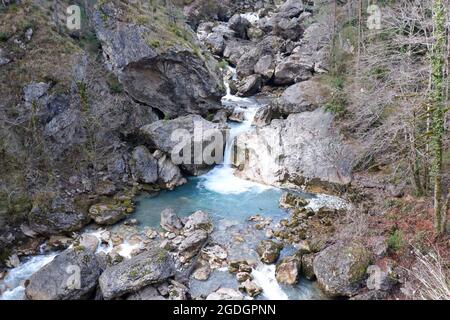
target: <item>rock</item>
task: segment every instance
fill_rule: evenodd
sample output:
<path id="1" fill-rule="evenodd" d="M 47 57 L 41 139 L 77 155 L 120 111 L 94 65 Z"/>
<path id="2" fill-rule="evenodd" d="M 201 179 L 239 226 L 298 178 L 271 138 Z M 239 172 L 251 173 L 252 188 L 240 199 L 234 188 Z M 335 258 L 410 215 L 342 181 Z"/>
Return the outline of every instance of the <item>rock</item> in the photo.
<path id="1" fill-rule="evenodd" d="M 325 105 L 331 96 L 331 92 L 330 88 L 319 81 L 315 79 L 310 79 L 312 80 L 305 81 L 292 85 L 285 90 L 278 102 L 278 106 L 284 114 L 298 113 L 306 111 L 312 111 Z"/>
<path id="2" fill-rule="evenodd" d="M 46 243 L 46 246 L 51 250 L 56 250 L 58 251 L 67 249 L 72 243 L 73 239 L 69 237 L 65 236 L 57 235 L 53 235 L 51 236 L 50 236 Z"/>
<path id="3" fill-rule="evenodd" d="M 315 278 L 314 270 L 313 266 L 314 258 L 314 254 L 305 254 L 303 255 L 302 256 L 302 265 L 301 263 L 302 271 L 303 275 L 309 280 L 314 280 Z"/>
<path id="4" fill-rule="evenodd" d="M 229 28 L 234 31 L 236 32 L 237 37 L 244 39 L 247 39 L 247 30 L 250 26 L 250 22 L 245 18 L 239 14 L 234 14 L 229 21 Z"/>
<path id="5" fill-rule="evenodd" d="M 252 280 L 253 278 L 251 274 L 246 272 L 239 272 L 236 274 L 236 278 L 238 282 L 244 282 L 248 280 Z"/>
<path id="6" fill-rule="evenodd" d="M 208 233 L 202 229 L 198 229 L 191 232 L 180 244 L 178 249 L 181 255 L 187 260 L 195 256 L 201 249 L 208 239 Z"/>
<path id="7" fill-rule="evenodd" d="M 389 296 L 387 292 L 374 290 L 370 290 L 370 291 L 365 292 L 352 297 L 350 300 L 362 300 L 366 301 L 371 300 L 388 300 L 388 296 Z"/>
<path id="8" fill-rule="evenodd" d="M 261 40 L 264 36 L 264 31 L 257 27 L 252 26 L 248 28 L 247 33 L 248 38 L 252 41 L 257 41 Z"/>
<path id="9" fill-rule="evenodd" d="M 215 244 L 213 245 L 209 245 L 203 248 L 201 254 L 202 258 L 206 261 L 207 261 L 210 267 L 214 269 L 220 268 L 224 265 L 226 258 L 227 260 L 228 255 L 227 250 L 222 247 L 219 245 Z"/>
<path id="10" fill-rule="evenodd" d="M 255 115 L 253 122 L 253 125 L 260 127 L 268 125 L 275 119 L 279 119 L 283 117 L 279 110 L 278 106 L 270 105 L 269 105 L 259 108 Z"/>
<path id="11" fill-rule="evenodd" d="M 290 18 L 297 17 L 304 11 L 304 7 L 302 1 L 294 0 L 288 0 L 283 3 L 279 9 L 279 13 L 285 17 Z"/>
<path id="12" fill-rule="evenodd" d="M 262 262 L 267 264 L 271 264 L 277 261 L 279 257 L 281 249 L 282 249 L 281 245 L 271 240 L 262 240 L 259 244 L 256 250 Z"/>
<path id="13" fill-rule="evenodd" d="M 256 44 L 252 45 L 254 46 L 246 49 L 240 57 L 237 63 L 237 67 L 236 69 L 239 79 L 242 79 L 251 75 L 254 74 L 254 70 L 255 66 L 261 57 L 265 56 L 270 55 L 274 56 L 280 49 L 284 41 L 280 38 L 275 36 L 268 36 Z"/>
<path id="14" fill-rule="evenodd" d="M 193 175 L 199 175 L 209 170 L 214 163 L 207 163 L 203 157 L 203 153 L 197 154 L 191 151 L 193 145 L 201 143 L 200 151 L 204 152 L 205 148 L 223 150 L 224 146 L 225 129 L 222 124 L 215 123 L 208 121 L 197 115 L 190 115 L 171 120 L 161 120 L 142 127 L 139 132 L 142 138 L 150 148 L 157 149 L 171 156 L 171 160 L 175 165 L 180 165 L 188 172 Z M 200 132 L 201 136 L 194 137 L 194 133 Z M 215 138 L 211 143 L 211 136 Z"/>
<path id="15" fill-rule="evenodd" d="M 98 282 L 98 278 L 102 272 L 102 265 L 95 255 L 95 251 L 87 248 L 77 247 L 67 250 L 56 256 L 53 260 L 31 276 L 27 282 L 25 292 L 27 298 L 31 300 L 77 300 L 90 298 L 93 294 Z"/>
<path id="16" fill-rule="evenodd" d="M 141 16 L 147 16 L 158 15 L 159 19 L 148 19 L 139 23 L 129 17 L 130 12 L 120 9 L 116 3 L 106 2 L 96 7 L 92 13 L 92 23 L 97 36 L 101 43 L 106 63 L 117 75 L 126 92 L 135 100 L 151 106 L 172 117 L 193 113 L 206 115 L 210 111 L 220 109 L 220 100 L 224 93 L 221 77 L 217 67 L 217 62 L 206 52 L 200 53 L 201 49 L 191 28 L 181 22 L 177 24 L 176 33 L 161 27 L 161 20 L 172 21 L 174 14 L 181 14 L 176 6 L 161 6 L 154 4 L 141 8 Z"/>
<path id="17" fill-rule="evenodd" d="M 288 192 L 284 192 L 281 197 L 279 201 L 279 204 L 281 208 L 290 209 L 294 208 L 305 207 L 308 203 L 308 201 L 306 200 L 301 196 Z"/>
<path id="18" fill-rule="evenodd" d="M 256 94 L 261 90 L 262 84 L 262 79 L 260 75 L 250 75 L 242 80 L 242 81 L 238 87 L 238 95 L 244 97 L 246 97 L 251 96 Z"/>
<path id="19" fill-rule="evenodd" d="M 129 212 L 129 207 L 121 204 L 111 203 L 107 203 L 105 204 L 96 204 L 90 207 L 89 211 L 89 215 L 97 224 L 104 225 L 112 225 L 125 218 Z M 131 207 L 131 212 L 133 210 Z"/>
<path id="20" fill-rule="evenodd" d="M 13 254 L 7 258 L 5 263 L 7 267 L 11 268 L 15 268 L 19 266 L 21 262 L 17 254 Z"/>
<path id="21" fill-rule="evenodd" d="M 131 169 L 133 177 L 135 180 L 143 183 L 150 184 L 157 182 L 158 178 L 158 162 L 149 151 L 146 147 L 142 146 L 138 146 L 133 150 L 130 162 Z"/>
<path id="22" fill-rule="evenodd" d="M 171 284 L 168 288 L 169 296 L 170 300 L 188 300 L 189 293 L 189 289 L 185 286 L 180 283 L 173 280 L 171 280 Z"/>
<path id="23" fill-rule="evenodd" d="M 195 270 L 192 275 L 193 278 L 200 281 L 205 281 L 209 279 L 211 273 L 211 269 L 208 264 L 204 264 Z"/>
<path id="24" fill-rule="evenodd" d="M 228 118 L 229 121 L 237 122 L 242 123 L 245 119 L 245 115 L 243 111 L 241 110 L 234 110 L 230 116 Z"/>
<path id="25" fill-rule="evenodd" d="M 263 183 L 269 185 L 281 185 L 288 182 L 298 186 L 322 185 L 324 187 L 331 185 L 347 185 L 351 180 L 351 169 L 354 153 L 350 145 L 346 144 L 333 125 L 333 115 L 325 112 L 321 109 L 315 111 L 289 115 L 287 119 L 278 119 L 272 120 L 271 124 L 241 135 L 235 144 L 237 149 L 237 156 L 234 164 L 238 169 L 237 175 L 242 178 Z"/>
<path id="26" fill-rule="evenodd" d="M 158 182 L 159 186 L 166 189 L 171 190 L 188 182 L 183 176 L 179 167 L 173 164 L 173 163 L 167 155 L 158 150 L 153 153 L 154 158 L 158 160 Z"/>
<path id="27" fill-rule="evenodd" d="M 1 47 L 0 50 L 0 66 L 6 65 L 7 64 L 11 62 L 11 59 L 8 58 L 5 52 Z"/>
<path id="28" fill-rule="evenodd" d="M 298 82 L 307 80 L 311 78 L 312 74 L 308 67 L 303 64 L 298 60 L 290 58 L 282 61 L 276 65 L 274 76 L 274 83 L 277 85 L 290 85 Z"/>
<path id="29" fill-rule="evenodd" d="M 266 82 L 272 79 L 273 76 L 275 71 L 275 63 L 274 58 L 270 55 L 265 55 L 261 57 L 260 58 L 255 65 L 254 70 L 255 73 L 261 75 Z"/>
<path id="30" fill-rule="evenodd" d="M 33 82 L 26 86 L 25 86 L 23 90 L 24 94 L 24 99 L 27 103 L 31 103 L 37 100 L 43 96 L 47 92 L 50 87 L 51 86 L 47 83 L 41 82 L 37 83 Z"/>
<path id="31" fill-rule="evenodd" d="M 158 291 L 154 286 L 148 286 L 135 293 L 130 294 L 126 299 L 127 300 L 143 300 L 147 301 L 154 300 L 166 300 Z"/>
<path id="32" fill-rule="evenodd" d="M 227 42 L 224 50 L 223 55 L 232 65 L 236 65 L 238 64 L 241 57 L 249 50 L 253 48 L 253 45 L 249 42 L 243 41 L 231 40 Z"/>
<path id="33" fill-rule="evenodd" d="M 397 282 L 389 265 L 383 269 L 378 265 L 370 265 L 367 269 L 367 273 L 369 276 L 366 282 L 367 287 L 369 290 L 386 291 L 386 292 L 390 291 Z"/>
<path id="34" fill-rule="evenodd" d="M 30 212 L 28 216 L 28 222 L 30 227 L 33 231 L 43 235 L 54 235 L 66 232 L 71 232 L 79 230 L 88 223 L 90 219 L 86 213 L 76 207 L 72 199 L 68 199 L 60 197 L 56 197 L 51 200 L 49 204 L 43 203 L 36 204 Z"/>
<path id="35" fill-rule="evenodd" d="M 123 295 L 130 292 L 135 292 L 149 285 L 159 283 L 174 275 L 175 268 L 173 259 L 166 250 L 158 248 L 151 248 L 151 249 L 118 264 L 107 268 L 100 277 L 99 282 L 100 288 L 105 299 L 109 300 Z"/>
<path id="36" fill-rule="evenodd" d="M 213 230 L 213 225 L 207 213 L 204 212 L 199 210 L 194 213 L 188 217 L 184 227 L 186 231 L 191 231 L 200 229 L 205 231 L 210 234 Z"/>
<path id="37" fill-rule="evenodd" d="M 90 251 L 94 251 L 95 252 L 99 245 L 99 241 L 97 237 L 91 234 L 82 234 L 78 242 L 78 245 L 81 247 L 86 249 Z"/>
<path id="38" fill-rule="evenodd" d="M 301 260 L 297 257 L 291 256 L 282 259 L 278 262 L 276 267 L 275 276 L 277 280 L 280 284 L 293 285 L 297 283 L 299 279 L 301 267 Z"/>
<path id="39" fill-rule="evenodd" d="M 212 33 L 208 35 L 204 41 L 206 45 L 210 50 L 213 54 L 221 56 L 223 53 L 225 49 L 225 42 L 224 35 L 220 33 Z"/>
<path id="40" fill-rule="evenodd" d="M 243 295 L 239 292 L 233 289 L 229 288 L 221 288 L 214 292 L 212 293 L 207 296 L 206 300 L 242 300 L 244 299 Z"/>
<path id="41" fill-rule="evenodd" d="M 161 212 L 161 217 L 160 224 L 163 229 L 169 232 L 171 232 L 178 233 L 183 227 L 183 225 L 179 217 L 175 214 L 173 210 L 169 208 L 165 209 Z"/>
<path id="42" fill-rule="evenodd" d="M 365 246 L 355 241 L 356 242 L 339 242 L 328 247 L 315 256 L 313 265 L 315 275 L 320 286 L 327 295 L 333 297 L 344 296 L 348 297 L 356 294 L 360 288 L 365 277 L 366 270 L 370 262 L 370 253 Z"/>
<path id="43" fill-rule="evenodd" d="M 262 288 L 252 281 L 248 280 L 244 281 L 246 282 L 241 283 L 241 284 L 239 288 L 242 291 L 246 292 L 250 297 L 254 297 L 258 295 L 263 292 Z"/>

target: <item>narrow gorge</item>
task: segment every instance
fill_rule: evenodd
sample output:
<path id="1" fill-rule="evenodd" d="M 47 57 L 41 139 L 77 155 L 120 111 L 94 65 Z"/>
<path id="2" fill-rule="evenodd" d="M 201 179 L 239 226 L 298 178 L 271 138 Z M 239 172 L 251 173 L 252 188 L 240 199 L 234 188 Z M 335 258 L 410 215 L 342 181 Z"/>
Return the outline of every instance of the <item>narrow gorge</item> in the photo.
<path id="1" fill-rule="evenodd" d="M 414 196 L 401 162 L 393 159 L 394 142 L 383 151 L 365 134 L 394 122 L 392 113 L 367 128 L 356 122 L 371 118 L 358 104 L 369 105 L 356 94 L 365 94 L 364 83 L 350 71 L 365 64 L 354 34 L 358 29 L 352 17 L 357 1 L 245 0 L 136 0 L 132 1 L 4 0 L 0 7 L 0 124 L 0 300 L 311 300 L 340 299 L 367 300 L 415 298 L 420 281 L 412 276 L 420 256 L 412 249 L 433 247 L 443 261 L 448 261 L 448 232 L 430 245 L 432 228 L 428 222 L 432 198 Z M 80 28 L 70 29 L 67 14 L 80 12 Z M 354 96 L 344 94 L 345 89 L 356 92 Z M 205 155 L 221 161 L 206 161 Z M 404 218 L 405 212 L 418 212 Z M 443 213 L 448 214 L 448 200 Z"/>

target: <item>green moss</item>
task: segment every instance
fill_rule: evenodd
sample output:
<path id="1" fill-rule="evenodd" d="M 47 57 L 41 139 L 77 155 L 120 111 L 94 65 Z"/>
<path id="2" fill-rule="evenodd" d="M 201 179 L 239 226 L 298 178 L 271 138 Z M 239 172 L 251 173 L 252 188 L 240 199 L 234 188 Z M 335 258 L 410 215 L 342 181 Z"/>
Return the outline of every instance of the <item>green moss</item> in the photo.
<path id="1" fill-rule="evenodd" d="M 110 74 L 107 78 L 107 83 L 111 93 L 113 93 L 118 94 L 123 92 L 124 90 L 122 85 L 114 74 Z"/>

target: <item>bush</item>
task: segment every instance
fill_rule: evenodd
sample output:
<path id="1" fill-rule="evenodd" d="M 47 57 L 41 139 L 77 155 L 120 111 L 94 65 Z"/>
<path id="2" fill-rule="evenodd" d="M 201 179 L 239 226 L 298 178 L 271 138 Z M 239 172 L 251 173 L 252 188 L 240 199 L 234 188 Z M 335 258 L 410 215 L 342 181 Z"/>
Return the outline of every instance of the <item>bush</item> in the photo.
<path id="1" fill-rule="evenodd" d="M 389 249 L 390 249 L 395 252 L 399 251 L 403 246 L 403 235 L 401 231 L 397 230 L 395 230 L 389 237 L 387 241 L 387 242 Z"/>

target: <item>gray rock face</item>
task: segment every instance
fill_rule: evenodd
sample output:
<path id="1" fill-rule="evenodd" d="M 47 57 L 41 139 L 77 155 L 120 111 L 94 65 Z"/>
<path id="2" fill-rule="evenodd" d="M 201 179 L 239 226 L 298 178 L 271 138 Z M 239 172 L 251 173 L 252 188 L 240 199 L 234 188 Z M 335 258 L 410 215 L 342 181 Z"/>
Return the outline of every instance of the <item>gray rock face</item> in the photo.
<path id="1" fill-rule="evenodd" d="M 305 277 L 310 280 L 314 280 L 315 278 L 314 270 L 313 266 L 314 258 L 314 254 L 306 254 L 302 256 L 302 263 L 301 268 L 302 266 L 302 272 Z"/>
<path id="2" fill-rule="evenodd" d="M 181 256 L 183 256 L 186 260 L 191 258 L 196 255 L 206 242 L 208 238 L 208 234 L 205 230 L 201 229 L 191 231 L 188 236 L 183 240 L 179 246 L 178 250 L 179 250 Z"/>
<path id="3" fill-rule="evenodd" d="M 333 127 L 333 115 L 325 112 L 320 108 L 315 111 L 289 115 L 286 120 L 278 119 L 272 120 L 271 124 L 257 129 L 255 132 L 247 133 L 239 138 L 237 142 L 238 153 L 243 155 L 243 150 L 248 150 L 247 157 L 238 156 L 235 164 L 241 170 L 237 175 L 255 181 L 259 181 L 271 185 L 281 185 L 288 182 L 298 185 L 319 183 L 348 184 L 351 179 L 351 164 L 353 160 L 353 153 L 350 147 L 345 144 Z"/>
<path id="4" fill-rule="evenodd" d="M 302 1 L 294 0 L 286 0 L 281 6 L 279 10 L 279 13 L 288 18 L 291 18 L 299 16 L 304 10 L 304 7 Z"/>
<path id="5" fill-rule="evenodd" d="M 261 107 L 257 112 L 254 117 L 253 124 L 258 127 L 261 127 L 269 124 L 275 119 L 280 119 L 283 115 L 280 110 L 281 109 L 277 106 L 271 105 L 266 105 L 268 106 Z"/>
<path id="6" fill-rule="evenodd" d="M 134 179 L 138 181 L 143 183 L 150 184 L 155 183 L 158 179 L 158 162 L 148 150 L 145 146 L 137 146 L 133 151 L 130 163 L 132 174 Z"/>
<path id="7" fill-rule="evenodd" d="M 145 126 L 140 129 L 140 134 L 147 145 L 151 148 L 160 150 L 171 155 L 171 160 L 174 161 L 173 154 L 180 158 L 175 163 L 182 161 L 181 167 L 192 175 L 198 175 L 207 171 L 213 163 L 205 163 L 202 151 L 211 150 L 215 148 L 222 150 L 219 155 L 223 154 L 225 131 L 223 124 L 213 123 L 208 121 L 197 115 L 190 115 L 171 120 L 161 120 Z M 211 142 L 211 138 L 210 134 L 217 135 L 219 139 Z M 201 136 L 195 137 L 193 132 L 199 132 Z M 198 148 L 194 148 L 195 143 Z M 201 139 L 203 135 L 204 139 Z M 198 131 L 193 130 L 198 129 Z"/>
<path id="8" fill-rule="evenodd" d="M 48 90 L 50 86 L 50 85 L 46 83 L 41 82 L 39 83 L 32 83 L 24 87 L 24 97 L 25 101 L 31 103 L 36 100 L 43 96 Z"/>
<path id="9" fill-rule="evenodd" d="M 320 286 L 326 294 L 332 297 L 343 296 L 350 296 L 355 295 L 362 284 L 366 274 L 366 270 L 370 262 L 370 253 L 363 245 L 356 242 L 345 243 L 339 242 L 328 247 L 322 251 L 315 257 L 313 265 L 315 275 Z"/>
<path id="10" fill-rule="evenodd" d="M 161 296 L 157 289 L 152 286 L 148 286 L 143 289 L 135 293 L 131 294 L 127 297 L 127 300 L 143 300 L 147 301 L 152 300 L 167 300 L 162 296 Z"/>
<path id="11" fill-rule="evenodd" d="M 97 286 L 98 279 L 102 271 L 101 263 L 97 259 L 93 250 L 74 248 L 76 249 L 69 249 L 60 254 L 51 262 L 31 276 L 26 287 L 25 293 L 28 299 L 33 300 L 76 300 L 89 298 Z"/>
<path id="12" fill-rule="evenodd" d="M 55 197 L 51 202 L 49 207 L 43 206 L 35 206 L 28 215 L 28 220 L 30 228 L 37 233 L 44 235 L 54 235 L 62 233 L 75 231 L 80 229 L 88 223 L 90 219 L 86 213 L 76 207 L 72 200 L 66 199 L 59 197 Z"/>
<path id="13" fill-rule="evenodd" d="M 161 219 L 160 224 L 163 229 L 169 232 L 179 232 L 183 227 L 183 225 L 180 218 L 176 215 L 172 209 L 168 208 L 161 212 Z"/>
<path id="14" fill-rule="evenodd" d="M 260 75 L 257 75 L 253 74 L 243 79 L 241 83 L 238 87 L 238 95 L 241 96 L 246 97 L 251 96 L 256 94 L 261 90 L 262 84 L 262 80 Z"/>
<path id="15" fill-rule="evenodd" d="M 242 300 L 244 299 L 243 295 L 239 292 L 233 289 L 229 288 L 221 288 L 214 292 L 212 293 L 207 296 L 206 300 Z"/>
<path id="16" fill-rule="evenodd" d="M 271 240 L 263 240 L 258 245 L 256 250 L 262 262 L 267 264 L 271 264 L 277 261 L 279 257 L 282 247 L 281 245 Z"/>
<path id="17" fill-rule="evenodd" d="M 177 116 L 189 113 L 196 113 L 205 114 L 211 110 L 216 110 L 220 108 L 220 99 L 224 94 L 222 83 L 215 61 L 206 54 L 201 55 L 191 48 L 199 46 L 195 41 L 195 35 L 186 27 L 181 27 L 187 41 L 192 41 L 191 46 L 180 40 L 176 35 L 169 33 L 165 36 L 173 37 L 174 46 L 165 46 L 166 39 L 158 31 L 158 21 L 151 19 L 141 25 L 131 22 L 124 22 L 123 12 L 112 3 L 104 3 L 99 10 L 93 10 L 93 22 L 97 36 L 101 42 L 105 58 L 117 75 L 124 88 L 135 100 L 153 107 L 170 116 Z M 170 19 L 166 7 L 159 6 L 155 9 L 166 16 L 162 19 Z M 153 38 L 153 42 L 146 40 Z"/>
<path id="18" fill-rule="evenodd" d="M 153 248 L 130 259 L 113 266 L 107 268 L 100 277 L 99 282 L 100 288 L 105 299 L 112 299 L 131 292 L 135 292 L 149 285 L 159 283 L 174 275 L 175 271 L 174 263 L 173 259 L 165 249 Z"/>
<path id="19" fill-rule="evenodd" d="M 278 85 L 289 85 L 298 82 L 307 80 L 311 78 L 312 76 L 311 70 L 307 69 L 309 68 L 303 64 L 298 60 L 291 57 L 277 64 L 275 71 L 274 78 L 274 83 Z"/>
<path id="20" fill-rule="evenodd" d="M 152 155 L 157 159 L 158 163 L 157 162 L 158 168 L 158 184 L 163 188 L 171 190 L 178 186 L 184 185 L 187 181 L 183 176 L 178 166 L 174 165 L 173 163 L 167 155 L 158 150 Z"/>
<path id="21" fill-rule="evenodd" d="M 185 229 L 188 231 L 200 229 L 204 230 L 208 233 L 211 233 L 213 230 L 213 226 L 212 222 L 207 213 L 206 213 L 202 211 L 196 211 L 196 212 L 189 216 L 185 224 Z"/>
<path id="22" fill-rule="evenodd" d="M 273 77 L 275 70 L 275 63 L 274 58 L 270 55 L 266 55 L 261 57 L 255 65 L 254 70 L 254 72 L 261 75 L 265 81 L 269 81 Z"/>

